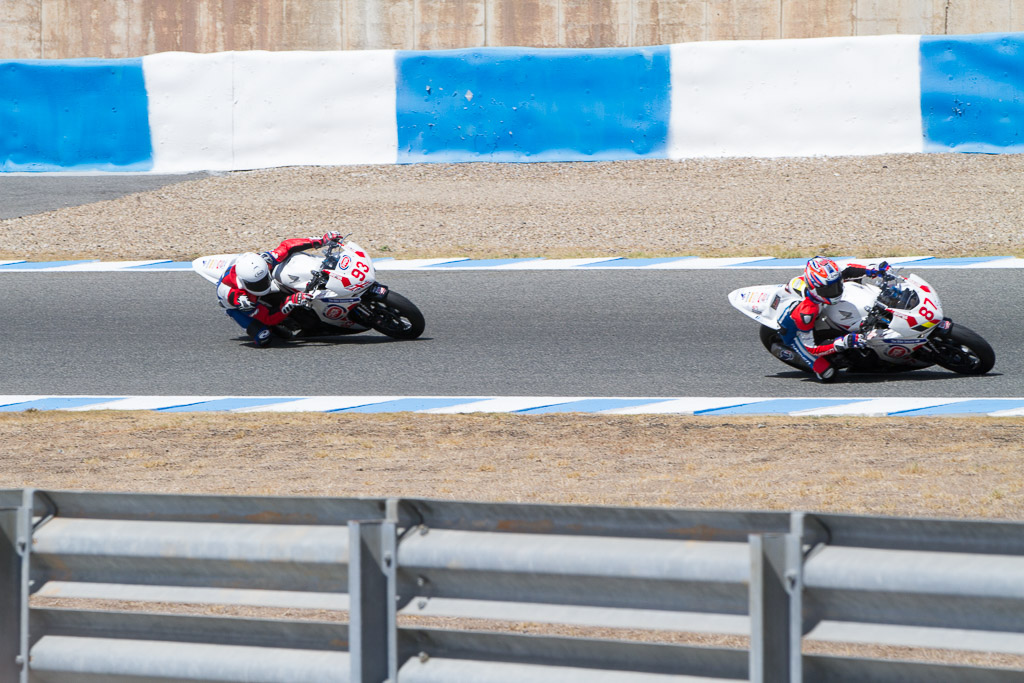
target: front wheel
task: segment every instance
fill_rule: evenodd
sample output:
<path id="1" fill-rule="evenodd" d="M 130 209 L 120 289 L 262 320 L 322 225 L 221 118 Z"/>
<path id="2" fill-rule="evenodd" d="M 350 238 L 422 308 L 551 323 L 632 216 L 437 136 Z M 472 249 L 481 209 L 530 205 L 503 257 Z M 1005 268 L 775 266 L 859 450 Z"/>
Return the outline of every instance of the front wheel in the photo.
<path id="1" fill-rule="evenodd" d="M 941 336 L 935 335 L 929 340 L 934 352 L 935 363 L 948 370 L 965 375 L 979 375 L 987 373 L 994 366 L 995 354 L 988 342 L 977 333 L 962 325 L 955 324 L 948 334 Z"/>
<path id="2" fill-rule="evenodd" d="M 389 290 L 384 299 L 364 300 L 363 304 L 371 314 L 365 324 L 382 333 L 395 339 L 408 340 L 416 339 L 423 333 L 425 326 L 424 317 L 415 304 L 396 292 Z"/>

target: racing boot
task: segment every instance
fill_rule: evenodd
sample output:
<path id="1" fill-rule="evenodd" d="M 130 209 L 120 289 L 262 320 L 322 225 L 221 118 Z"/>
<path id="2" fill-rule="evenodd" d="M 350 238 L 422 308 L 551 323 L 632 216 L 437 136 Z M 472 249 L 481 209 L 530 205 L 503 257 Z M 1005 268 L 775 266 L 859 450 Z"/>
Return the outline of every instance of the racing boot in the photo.
<path id="1" fill-rule="evenodd" d="M 815 360 L 812 369 L 818 380 L 824 383 L 829 383 L 835 381 L 838 377 L 838 372 L 834 366 L 824 357 L 820 357 Z"/>
<path id="2" fill-rule="evenodd" d="M 292 339 L 296 338 L 302 334 L 302 327 L 297 321 L 292 318 L 288 318 L 274 327 L 274 332 L 279 336 L 285 339 Z"/>

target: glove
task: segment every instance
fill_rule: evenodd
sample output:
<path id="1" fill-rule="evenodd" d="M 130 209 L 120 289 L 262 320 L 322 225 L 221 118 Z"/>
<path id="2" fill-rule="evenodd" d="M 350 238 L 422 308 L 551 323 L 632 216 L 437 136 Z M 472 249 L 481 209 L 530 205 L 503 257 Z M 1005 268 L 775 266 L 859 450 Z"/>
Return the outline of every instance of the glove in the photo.
<path id="1" fill-rule="evenodd" d="M 289 314 L 297 307 L 308 307 L 314 298 L 309 294 L 304 292 L 297 292 L 287 297 L 284 302 L 281 308 L 281 312 L 285 314 Z"/>
<path id="2" fill-rule="evenodd" d="M 889 271 L 892 267 L 886 261 L 882 261 L 873 268 L 869 266 L 866 270 L 866 276 L 871 277 L 877 277 Z"/>
<path id="3" fill-rule="evenodd" d="M 240 295 L 237 300 L 237 306 L 238 310 L 245 312 L 250 311 L 256 308 L 256 304 L 246 295 Z"/>
<path id="4" fill-rule="evenodd" d="M 326 243 L 331 242 L 339 241 L 342 237 L 341 233 L 337 231 L 328 231 L 320 238 L 311 237 L 310 239 L 314 247 L 319 248 L 325 245 Z"/>
<path id="5" fill-rule="evenodd" d="M 846 351 L 852 349 L 862 348 L 866 345 L 866 341 L 863 335 L 859 334 L 849 334 L 835 339 L 833 343 L 833 347 L 836 352 Z"/>
<path id="6" fill-rule="evenodd" d="M 266 251 L 259 254 L 262 259 L 266 262 L 268 266 L 273 267 L 276 263 L 276 259 L 270 251 Z"/>

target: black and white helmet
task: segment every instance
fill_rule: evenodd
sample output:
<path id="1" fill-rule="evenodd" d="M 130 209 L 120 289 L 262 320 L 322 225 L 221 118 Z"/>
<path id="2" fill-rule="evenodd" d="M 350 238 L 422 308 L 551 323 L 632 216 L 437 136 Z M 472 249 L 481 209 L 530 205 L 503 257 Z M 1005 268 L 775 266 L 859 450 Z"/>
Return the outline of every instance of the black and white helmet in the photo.
<path id="1" fill-rule="evenodd" d="M 241 255 L 235 263 L 235 271 L 238 284 L 249 293 L 258 296 L 265 295 L 271 291 L 271 276 L 267 262 L 258 254 L 250 252 Z"/>

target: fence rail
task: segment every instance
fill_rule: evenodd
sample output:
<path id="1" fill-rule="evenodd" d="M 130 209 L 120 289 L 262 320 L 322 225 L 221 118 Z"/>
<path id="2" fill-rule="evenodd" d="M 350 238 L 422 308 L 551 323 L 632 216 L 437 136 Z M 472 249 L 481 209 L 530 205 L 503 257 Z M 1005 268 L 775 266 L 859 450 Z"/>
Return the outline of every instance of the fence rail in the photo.
<path id="1" fill-rule="evenodd" d="M 271 498 L 66 492 L 29 490 L 0 491 L 0 682 L 67 683 L 101 680 L 430 682 L 530 681 L 1021 681 L 1024 671 L 1007 669 L 802 654 L 803 641 L 815 640 L 1024 654 L 1024 523 L 912 519 L 777 512 L 764 513 L 454 502 L 416 499 Z M 348 622 L 189 616 L 150 612 L 30 607 L 31 595 L 105 600 L 235 604 L 348 611 Z M 507 623 L 525 621 L 608 628 L 748 635 L 749 648 L 738 649 L 577 637 L 529 636 L 512 632 Z M 405 627 L 407 615 L 485 619 L 494 628 L 485 632 Z"/>

